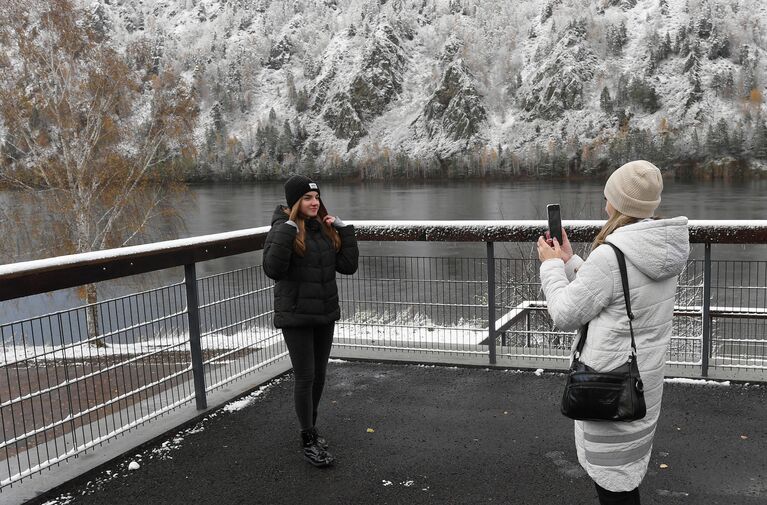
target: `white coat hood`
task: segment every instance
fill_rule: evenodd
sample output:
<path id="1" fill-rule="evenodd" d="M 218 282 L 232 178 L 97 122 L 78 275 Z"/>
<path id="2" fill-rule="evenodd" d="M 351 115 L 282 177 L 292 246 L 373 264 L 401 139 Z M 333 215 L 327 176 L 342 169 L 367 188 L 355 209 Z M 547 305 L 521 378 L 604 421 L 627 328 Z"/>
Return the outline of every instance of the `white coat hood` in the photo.
<path id="1" fill-rule="evenodd" d="M 660 280 L 679 275 L 685 267 L 689 254 L 689 234 L 687 226 L 688 219 L 684 216 L 675 218 L 644 221 L 619 228 L 607 237 L 607 241 L 614 244 L 622 250 L 626 258 L 641 272 L 654 280 Z"/>

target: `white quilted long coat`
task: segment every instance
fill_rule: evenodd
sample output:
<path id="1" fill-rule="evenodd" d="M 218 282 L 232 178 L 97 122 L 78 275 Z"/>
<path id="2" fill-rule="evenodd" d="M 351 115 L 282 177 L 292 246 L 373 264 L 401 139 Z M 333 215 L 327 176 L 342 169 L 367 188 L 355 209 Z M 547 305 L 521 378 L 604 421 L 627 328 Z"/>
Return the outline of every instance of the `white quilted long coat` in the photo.
<path id="1" fill-rule="evenodd" d="M 679 275 L 685 266 L 689 253 L 689 239 L 686 216 L 671 219 L 647 220 L 620 228 L 607 237 L 607 241 L 619 246 L 626 258 L 632 310 L 635 316 L 633 323 L 640 372 L 644 385 L 647 414 L 643 419 L 632 422 L 599 422 L 575 421 L 574 432 L 579 462 L 597 484 L 611 491 L 630 491 L 638 486 L 646 473 L 661 405 L 665 358 L 671 333 L 674 298 Z M 542 285 L 548 304 L 548 311 L 557 327 L 571 332 L 589 321 L 588 335 L 581 360 L 598 371 L 608 371 L 625 363 L 630 353 L 630 335 L 617 259 L 612 248 L 602 244 L 590 254 L 585 262 L 575 255 L 566 265 L 559 258 L 541 263 L 540 272 Z"/>

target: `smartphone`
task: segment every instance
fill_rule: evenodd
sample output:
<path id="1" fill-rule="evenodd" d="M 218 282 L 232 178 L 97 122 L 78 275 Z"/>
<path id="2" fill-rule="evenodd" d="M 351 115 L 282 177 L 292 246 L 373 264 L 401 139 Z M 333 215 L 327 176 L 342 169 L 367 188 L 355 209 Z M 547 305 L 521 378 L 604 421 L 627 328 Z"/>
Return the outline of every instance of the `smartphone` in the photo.
<path id="1" fill-rule="evenodd" d="M 561 247 L 562 243 L 563 243 L 561 217 L 559 204 L 548 204 L 547 207 L 548 221 L 548 225 L 551 239 L 556 238 Z"/>

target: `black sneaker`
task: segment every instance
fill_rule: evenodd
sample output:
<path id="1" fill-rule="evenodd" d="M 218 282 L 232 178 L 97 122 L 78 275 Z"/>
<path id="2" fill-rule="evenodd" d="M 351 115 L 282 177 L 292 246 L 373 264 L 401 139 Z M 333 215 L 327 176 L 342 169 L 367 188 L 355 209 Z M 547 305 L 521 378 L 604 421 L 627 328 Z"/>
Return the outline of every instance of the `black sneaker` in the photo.
<path id="1" fill-rule="evenodd" d="M 320 447 L 316 442 L 312 430 L 306 430 L 301 432 L 303 454 L 305 459 L 310 463 L 316 467 L 326 467 L 332 465 L 334 461 L 334 457 L 328 452 Z"/>
<path id="2" fill-rule="evenodd" d="M 317 430 L 315 426 L 311 430 L 315 443 L 322 449 L 326 451 L 327 451 L 329 445 L 326 439 L 320 435 L 319 435 Z"/>

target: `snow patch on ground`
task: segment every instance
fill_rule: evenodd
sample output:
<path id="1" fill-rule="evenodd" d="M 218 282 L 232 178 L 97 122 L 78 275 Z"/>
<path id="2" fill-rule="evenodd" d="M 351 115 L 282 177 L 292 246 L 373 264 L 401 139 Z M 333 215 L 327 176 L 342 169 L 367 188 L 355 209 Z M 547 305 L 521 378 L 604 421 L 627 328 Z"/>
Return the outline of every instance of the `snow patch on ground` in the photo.
<path id="1" fill-rule="evenodd" d="M 221 409 L 225 412 L 233 412 L 242 410 L 255 403 L 256 399 L 263 394 L 272 386 L 281 382 L 282 378 L 278 378 L 261 387 L 244 398 L 230 402 Z"/>
<path id="2" fill-rule="evenodd" d="M 670 384 L 673 383 L 678 384 L 699 385 L 712 386 L 727 387 L 731 386 L 730 381 L 719 381 L 699 379 L 679 378 L 668 378 L 663 381 Z"/>

